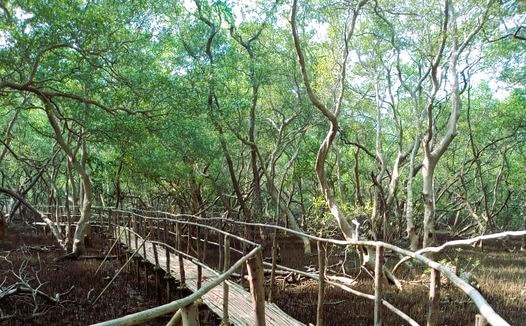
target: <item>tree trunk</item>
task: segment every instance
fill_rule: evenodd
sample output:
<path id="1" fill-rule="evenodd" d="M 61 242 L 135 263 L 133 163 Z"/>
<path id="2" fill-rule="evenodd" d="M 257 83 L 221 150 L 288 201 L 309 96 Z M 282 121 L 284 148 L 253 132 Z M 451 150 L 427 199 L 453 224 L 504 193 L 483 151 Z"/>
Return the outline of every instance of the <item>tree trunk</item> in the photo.
<path id="1" fill-rule="evenodd" d="M 362 195 L 361 188 L 359 170 L 359 156 L 360 148 L 357 148 L 355 153 L 354 154 L 354 168 L 355 188 L 355 196 L 356 196 L 355 200 L 355 204 L 360 207 L 364 207 L 365 206 Z"/>
<path id="2" fill-rule="evenodd" d="M 87 149 L 86 141 L 83 139 L 82 150 L 82 162 L 74 161 L 73 166 L 80 175 L 83 189 L 83 198 L 80 217 L 75 232 L 73 239 L 72 255 L 78 256 L 85 253 L 85 247 L 84 238 L 88 229 L 89 221 L 91 217 L 92 197 L 92 184 L 86 169 Z"/>
<path id="3" fill-rule="evenodd" d="M 81 210 L 81 215 L 76 228 L 73 240 L 73 246 L 71 255 L 77 257 L 85 252 L 84 241 L 84 237 L 87 230 L 87 225 L 91 216 L 92 194 L 92 190 L 91 181 L 87 173 L 86 167 L 87 151 L 85 140 L 83 140 L 82 149 L 82 162 L 79 162 L 75 154 L 67 144 L 64 138 L 56 117 L 53 111 L 54 109 L 52 104 L 46 97 L 41 97 L 41 98 L 45 105 L 46 114 L 54 132 L 57 142 L 65 153 L 74 170 L 80 175 L 83 191 L 83 198 Z"/>
<path id="4" fill-rule="evenodd" d="M 366 3 L 362 1 L 353 12 L 345 36 L 345 49 L 341 65 L 341 71 L 338 77 L 339 83 L 339 94 L 333 111 L 329 110 L 320 100 L 315 93 L 311 85 L 306 65 L 305 58 L 301 45 L 296 22 L 297 8 L 297 0 L 294 0 L 292 6 L 291 17 L 290 21 L 292 30 L 294 45 L 296 52 L 298 62 L 305 87 L 310 101 L 325 117 L 329 123 L 329 129 L 319 149 L 317 154 L 315 170 L 320 186 L 322 192 L 330 211 L 337 222 L 345 238 L 349 240 L 359 238 L 356 230 L 352 227 L 336 202 L 328 183 L 325 169 L 325 165 L 328 154 L 338 131 L 338 117 L 345 89 L 345 81 L 349 50 L 349 41 L 353 35 L 356 22 L 360 9 Z"/>
<path id="5" fill-rule="evenodd" d="M 423 188 L 422 195 L 424 206 L 424 214 L 423 237 L 423 248 L 427 247 L 433 244 L 435 239 L 434 237 L 435 207 L 434 178 L 434 171 L 436 163 L 432 158 L 425 155 L 423 162 L 422 172 L 423 182 Z"/>

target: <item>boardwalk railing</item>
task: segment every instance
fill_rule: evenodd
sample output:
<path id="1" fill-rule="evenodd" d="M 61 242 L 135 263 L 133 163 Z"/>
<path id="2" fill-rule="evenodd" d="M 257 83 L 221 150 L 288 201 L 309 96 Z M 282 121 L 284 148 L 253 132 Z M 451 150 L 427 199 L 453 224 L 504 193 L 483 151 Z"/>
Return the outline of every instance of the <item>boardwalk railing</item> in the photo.
<path id="1" fill-rule="evenodd" d="M 431 269 L 431 280 L 429 295 L 427 325 L 435 325 L 439 311 L 439 284 L 441 275 L 450 280 L 452 284 L 465 293 L 477 307 L 480 313 L 475 319 L 482 325 L 487 322 L 492 325 L 509 325 L 502 317 L 497 314 L 476 289 L 445 266 L 423 255 L 429 252 L 439 252 L 449 247 L 470 244 L 481 240 L 506 237 L 525 236 L 526 231 L 507 232 L 496 235 L 488 235 L 466 240 L 449 242 L 439 247 L 427 248 L 414 252 L 381 241 L 350 241 L 322 238 L 274 225 L 241 222 L 219 217 L 201 217 L 183 214 L 174 214 L 158 211 L 126 211 L 95 208 L 94 221 L 107 227 L 111 230 L 124 227 L 128 235 L 125 241 L 139 241 L 140 237 L 132 237 L 133 233 L 143 238 L 149 233 L 154 246 L 164 246 L 169 261 L 169 252 L 178 255 L 179 259 L 190 259 L 199 266 L 213 271 L 218 276 L 190 296 L 165 305 L 100 324 L 101 325 L 131 325 L 129 321 L 149 319 L 174 312 L 199 298 L 231 276 L 247 262 L 254 301 L 254 312 L 260 325 L 264 325 L 264 292 L 263 265 L 276 269 L 295 273 L 319 281 L 318 312 L 318 326 L 323 325 L 323 294 L 327 285 L 335 286 L 363 298 L 374 300 L 374 315 L 375 325 L 382 325 L 382 314 L 384 307 L 399 316 L 410 325 L 419 325 L 415 320 L 383 299 L 382 282 L 383 250 L 389 250 L 420 262 Z M 318 273 L 313 273 L 278 265 L 274 256 L 271 263 L 262 263 L 261 246 L 254 241 L 247 240 L 249 228 L 269 234 L 273 231 L 282 231 L 302 238 L 306 237 L 318 243 Z M 346 246 L 366 247 L 375 253 L 375 269 L 374 294 L 363 293 L 352 288 L 352 284 L 341 282 L 325 275 L 324 259 L 328 246 Z M 213 245 L 218 254 L 215 263 L 206 257 Z M 226 308 L 224 316 L 228 317 L 228 295 L 225 295 L 223 304 Z M 184 284 L 184 270 L 179 274 Z M 230 264 L 231 259 L 236 263 Z"/>

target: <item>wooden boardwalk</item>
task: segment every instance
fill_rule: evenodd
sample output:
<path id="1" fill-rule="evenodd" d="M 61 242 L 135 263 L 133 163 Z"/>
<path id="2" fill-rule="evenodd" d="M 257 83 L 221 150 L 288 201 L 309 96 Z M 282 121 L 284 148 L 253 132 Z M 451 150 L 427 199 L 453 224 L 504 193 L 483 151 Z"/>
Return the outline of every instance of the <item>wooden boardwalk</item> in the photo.
<path id="1" fill-rule="evenodd" d="M 255 325 L 256 323 L 252 307 L 252 295 L 239 285 L 230 281 L 227 281 L 229 285 L 229 322 L 235 325 Z M 285 313 L 277 306 L 271 303 L 265 302 L 266 325 L 272 326 L 305 325 Z M 202 297 L 203 302 L 215 313 L 221 318 L 223 317 L 223 286 L 217 286 Z M 167 266 L 166 255 L 165 249 L 161 246 L 157 245 L 156 247 L 158 255 L 159 265 L 165 271 L 170 270 L 171 275 L 177 279 L 180 279 L 179 270 L 179 261 L 177 255 L 170 253 L 170 266 Z M 188 289 L 192 291 L 197 291 L 197 265 L 184 258 L 185 284 Z M 155 258 L 153 246 L 150 241 L 145 241 L 146 255 L 146 259 L 151 263 L 155 265 Z M 206 284 L 207 281 L 216 277 L 213 273 L 203 268 L 202 271 L 202 285 Z M 136 251 L 136 242 L 133 234 L 131 234 L 131 250 Z M 116 234 L 121 234 L 120 239 L 122 243 L 126 244 L 125 232 L 120 232 L 118 229 Z M 143 257 L 145 252 L 142 248 L 138 253 Z M 143 240 L 139 238 L 137 242 L 139 247 Z"/>

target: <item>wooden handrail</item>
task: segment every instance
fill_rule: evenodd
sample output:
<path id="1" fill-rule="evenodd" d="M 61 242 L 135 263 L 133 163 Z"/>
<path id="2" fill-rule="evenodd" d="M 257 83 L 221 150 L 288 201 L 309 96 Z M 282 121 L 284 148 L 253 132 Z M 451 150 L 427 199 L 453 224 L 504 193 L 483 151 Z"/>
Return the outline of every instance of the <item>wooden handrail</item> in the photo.
<path id="1" fill-rule="evenodd" d="M 441 264 L 421 254 L 431 252 L 439 252 L 451 247 L 464 246 L 481 240 L 522 236 L 526 236 L 526 231 L 512 231 L 476 237 L 471 239 L 450 241 L 438 247 L 431 247 L 422 249 L 416 252 L 409 251 L 388 243 L 378 241 L 356 240 L 337 240 L 324 238 L 289 229 L 281 226 L 265 224 L 236 221 L 219 217 L 204 218 L 192 215 L 184 214 L 174 214 L 166 212 L 156 211 L 141 211 L 145 213 L 154 213 L 157 215 L 164 215 L 164 217 L 156 217 L 144 216 L 138 213 L 121 210 L 113 210 L 113 212 L 128 213 L 138 216 L 145 219 L 174 221 L 177 224 L 182 224 L 199 227 L 206 228 L 254 246 L 260 246 L 254 242 L 206 224 L 192 222 L 185 220 L 181 220 L 181 218 L 191 218 L 196 220 L 209 222 L 214 221 L 218 221 L 247 226 L 261 227 L 285 231 L 300 237 L 306 237 L 312 240 L 346 246 L 363 246 L 387 249 L 401 254 L 408 257 L 404 259 L 414 259 L 427 266 L 439 272 L 451 281 L 454 285 L 465 293 L 474 303 L 482 316 L 492 325 L 509 325 L 503 318 L 498 315 L 482 296 L 479 292 L 468 283 L 457 276 L 448 268 Z M 327 283 L 336 285 L 337 283 L 329 281 Z M 388 306 L 384 300 L 382 300 L 383 305 Z M 94 208 L 103 211 L 107 211 L 106 209 Z M 309 274 L 300 271 L 294 270 L 303 274 Z M 365 298 L 370 296 L 362 293 Z M 313 274 L 308 277 L 315 278 Z M 173 218 L 168 220 L 168 216 Z M 352 292 L 356 294 L 354 289 Z"/>

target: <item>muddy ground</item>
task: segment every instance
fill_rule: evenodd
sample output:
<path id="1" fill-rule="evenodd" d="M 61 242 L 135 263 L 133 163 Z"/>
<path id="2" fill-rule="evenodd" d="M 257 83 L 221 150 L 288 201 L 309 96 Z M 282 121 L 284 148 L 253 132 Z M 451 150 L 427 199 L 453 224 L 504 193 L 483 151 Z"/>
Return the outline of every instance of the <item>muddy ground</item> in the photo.
<path id="1" fill-rule="evenodd" d="M 42 294 L 20 293 L 0 298 L 0 325 L 86 325 L 119 317 L 155 306 L 186 295 L 186 291 L 178 289 L 176 283 L 170 282 L 171 293 L 168 299 L 165 280 L 159 275 L 159 292 L 156 291 L 155 272 L 148 268 L 148 283 L 144 279 L 144 265 L 140 265 L 139 280 L 137 276 L 137 263 L 123 270 L 108 289 L 95 304 L 94 300 L 122 266 L 123 259 L 112 259 L 101 265 L 101 259 L 94 259 L 54 261 L 64 253 L 52 237 L 27 225 L 23 226 L 11 226 L 6 241 L 0 248 L 0 283 L 3 290 L 19 282 L 22 288 L 37 290 Z M 448 253 L 450 259 L 458 259 L 459 265 L 474 274 L 482 293 L 498 313 L 513 325 L 526 325 L 526 253 L 518 251 L 511 253 L 504 248 L 491 248 L 483 252 L 476 250 Z M 386 287 L 386 299 L 421 323 L 425 324 L 428 272 L 418 267 L 411 269 L 403 267 L 397 275 L 403 279 L 403 290 L 399 291 L 393 287 Z M 275 297 L 276 303 L 288 313 L 306 324 L 316 322 L 317 283 L 303 279 L 290 282 L 282 278 L 278 282 L 280 287 Z M 373 303 L 334 288 L 328 288 L 326 303 L 327 325 L 372 325 Z M 447 284 L 443 284 L 440 325 L 473 325 L 476 309 L 466 296 Z M 281 246 L 281 262 L 292 267 L 302 267 L 316 261 L 316 256 L 304 257 L 300 247 L 286 241 Z M 359 275 L 360 283 L 355 289 L 372 294 L 372 280 L 355 263 L 347 264 L 346 272 L 352 277 Z M 94 232 L 88 256 L 102 256 L 112 243 Z M 202 325 L 219 325 L 219 319 L 205 307 L 200 307 Z M 384 312 L 384 325 L 403 325 L 402 320 L 393 314 Z M 147 325 L 166 325 L 168 317 L 156 320 Z M 334 263 L 342 257 L 333 257 Z M 387 264 L 396 262 L 394 258 Z"/>
<path id="2" fill-rule="evenodd" d="M 159 275 L 159 298 L 155 286 L 155 275 L 152 268 L 148 268 L 148 293 L 144 281 L 144 264 L 140 269 L 140 279 L 138 283 L 136 264 L 131 264 L 129 269 L 125 268 L 119 275 L 105 293 L 94 303 L 96 298 L 123 264 L 124 260 L 110 259 L 101 265 L 102 259 L 90 259 L 54 261 L 65 253 L 52 237 L 29 226 L 11 226 L 6 241 L 0 248 L 0 278 L 3 290 L 16 283 L 25 282 L 33 289 L 54 298 L 59 294 L 59 302 L 53 302 L 43 295 L 27 293 L 14 294 L 0 299 L 0 325 L 87 325 L 120 317 L 135 312 L 141 311 L 168 302 L 166 287 L 163 275 Z M 102 256 L 112 244 L 97 233 L 93 233 L 87 255 L 92 256 Z M 202 306 L 201 317 L 205 326 L 217 324 L 215 315 Z M 189 293 L 177 289 L 177 284 L 172 282 L 170 299 L 177 299 Z M 166 325 L 170 317 L 166 316 L 146 325 Z M 95 274 L 100 265 L 100 270 Z"/>

